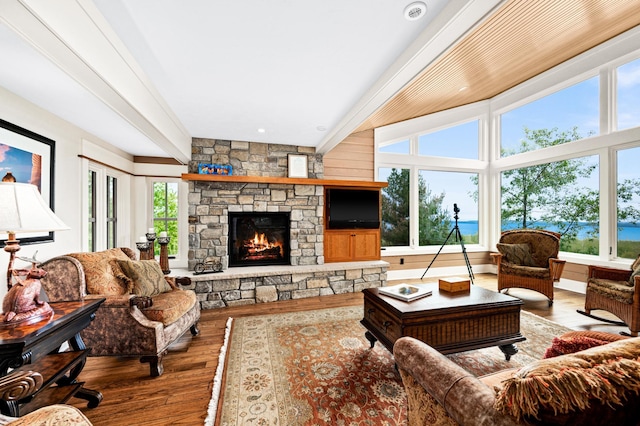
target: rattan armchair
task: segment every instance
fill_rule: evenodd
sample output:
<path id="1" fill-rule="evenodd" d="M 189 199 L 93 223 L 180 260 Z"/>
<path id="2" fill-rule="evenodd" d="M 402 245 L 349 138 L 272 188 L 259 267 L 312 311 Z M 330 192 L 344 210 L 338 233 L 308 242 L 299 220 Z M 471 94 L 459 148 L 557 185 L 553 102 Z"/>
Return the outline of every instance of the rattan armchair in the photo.
<path id="1" fill-rule="evenodd" d="M 508 292 L 508 288 L 520 288 L 532 290 L 541 293 L 549 299 L 548 304 L 552 306 L 554 295 L 554 282 L 559 281 L 566 261 L 558 259 L 560 243 L 560 234 L 550 231 L 534 229 L 517 229 L 503 232 L 497 247 L 500 253 L 491 253 L 492 258 L 497 267 L 497 274 L 498 291 Z"/>
<path id="2" fill-rule="evenodd" d="M 640 273 L 640 256 L 633 264 L 631 269 L 619 269 L 590 265 L 588 271 L 588 276 L 585 300 L 585 310 L 577 312 L 598 320 L 618 325 L 626 325 L 630 331 L 630 335 L 636 337 L 640 329 Z M 621 321 L 612 320 L 590 314 L 594 310 L 604 310 L 618 317 Z"/>

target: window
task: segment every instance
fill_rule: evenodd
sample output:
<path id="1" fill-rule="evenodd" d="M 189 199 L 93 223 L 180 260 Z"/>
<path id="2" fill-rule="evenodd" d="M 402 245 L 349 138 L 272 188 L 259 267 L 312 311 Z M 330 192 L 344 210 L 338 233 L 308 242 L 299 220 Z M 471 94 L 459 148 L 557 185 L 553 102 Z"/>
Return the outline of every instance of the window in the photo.
<path id="1" fill-rule="evenodd" d="M 617 180 L 617 256 L 623 258 L 636 259 L 640 250 L 640 225 L 638 222 L 638 212 L 640 212 L 640 176 L 638 172 L 638 164 L 640 160 L 640 147 L 618 151 L 617 156 L 618 171 Z"/>
<path id="2" fill-rule="evenodd" d="M 599 77 L 594 77 L 502 114 L 500 118 L 501 132 L 501 156 L 504 157 L 520 153 L 576 140 L 599 133 Z M 563 137 L 556 139 L 541 139 L 548 145 L 532 143 L 532 137 L 543 131 L 554 131 L 558 135 Z"/>
<path id="3" fill-rule="evenodd" d="M 599 251 L 599 201 L 598 178 L 598 156 L 592 156 L 565 160 L 504 171 L 501 178 L 502 212 L 501 210 L 502 230 L 523 228 L 544 229 L 561 233 L 561 250 L 576 253 L 597 255 Z"/>
<path id="4" fill-rule="evenodd" d="M 83 209 L 83 220 L 85 224 L 86 234 L 83 234 L 83 251 L 99 251 L 126 245 L 122 240 L 121 236 L 127 234 L 127 217 L 122 218 L 122 201 L 124 196 L 126 201 L 126 175 L 118 174 L 116 170 L 106 168 L 100 165 L 87 162 L 87 178 L 83 192 L 86 196 Z M 123 178 L 125 183 L 123 187 Z"/>
<path id="5" fill-rule="evenodd" d="M 633 61 L 621 66 L 616 69 L 617 77 L 616 79 L 617 83 L 616 87 L 617 91 L 616 95 L 617 101 L 617 130 L 625 129 L 638 126 L 640 125 L 640 107 L 638 100 L 640 97 L 640 59 Z"/>
<path id="6" fill-rule="evenodd" d="M 153 221 L 156 234 L 160 235 L 161 232 L 165 232 L 170 239 L 169 243 L 167 247 L 169 256 L 175 256 L 178 252 L 178 182 L 153 182 L 153 213 L 154 217 Z M 156 243 L 156 254 L 159 254 L 160 247 Z"/>
<path id="7" fill-rule="evenodd" d="M 501 230 L 525 227 L 550 229 L 561 233 L 561 250 L 568 260 L 584 263 L 593 262 L 585 256 L 598 256 L 600 260 L 635 259 L 640 250 L 640 139 L 636 131 L 618 131 L 640 127 L 640 49 L 640 34 L 625 34 L 624 43 L 602 45 L 522 84 L 489 100 L 375 129 L 376 165 L 380 177 L 390 182 L 387 194 L 402 194 L 402 200 L 409 200 L 409 206 L 396 202 L 395 220 L 384 223 L 386 230 L 402 230 L 401 237 L 393 241 L 393 245 L 406 245 L 429 252 L 446 238 L 445 232 L 455 224 L 452 214 L 454 202 L 460 209 L 458 224 L 465 243 L 469 237 L 488 250 L 493 250 Z M 402 157 L 389 149 L 398 141 L 403 141 L 407 155 Z M 402 182 L 402 186 L 391 186 L 391 176 Z M 383 245 L 389 245 L 390 239 L 383 239 Z M 598 58 L 608 58 L 597 65 Z M 621 57 L 634 59 L 622 62 Z"/>
<path id="8" fill-rule="evenodd" d="M 106 186 L 107 184 L 106 193 L 106 208 L 107 206 L 106 223 L 107 237 L 106 246 L 108 249 L 117 247 L 117 179 L 111 176 L 107 176 Z"/>
<path id="9" fill-rule="evenodd" d="M 478 243 L 478 207 L 476 199 L 478 175 L 470 173 L 445 172 L 421 170 L 418 177 L 419 193 L 419 245 L 443 245 L 456 223 L 456 215 L 458 218 L 458 228 L 465 243 Z M 460 244 L 453 233 L 446 244 Z M 454 205 L 461 211 L 457 215 L 454 211 Z"/>
<path id="10" fill-rule="evenodd" d="M 478 159 L 478 142 L 479 121 L 475 120 L 470 122 L 450 127 L 434 132 L 421 135 L 418 139 L 418 154 L 423 155 L 458 158 Z"/>
<path id="11" fill-rule="evenodd" d="M 382 199 L 381 245 L 384 247 L 391 246 L 409 246 L 409 215 L 410 173 L 409 169 L 381 168 L 379 171 L 379 180 L 388 181 L 388 186 L 381 191 Z"/>
<path id="12" fill-rule="evenodd" d="M 97 230 L 96 223 L 97 218 L 96 197 L 96 186 L 97 172 L 90 170 L 88 180 L 88 251 L 92 252 L 96 251 L 96 234 Z"/>
<path id="13" fill-rule="evenodd" d="M 389 144 L 385 144 L 378 147 L 378 151 L 382 153 L 410 154 L 410 142 L 407 138 L 407 140 L 403 140 L 398 142 L 394 142 Z"/>

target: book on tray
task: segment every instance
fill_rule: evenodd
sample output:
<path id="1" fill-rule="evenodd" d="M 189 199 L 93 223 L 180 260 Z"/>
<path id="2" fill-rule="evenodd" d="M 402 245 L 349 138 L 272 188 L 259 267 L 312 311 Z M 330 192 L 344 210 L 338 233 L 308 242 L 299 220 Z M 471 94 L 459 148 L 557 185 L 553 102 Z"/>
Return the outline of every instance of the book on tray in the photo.
<path id="1" fill-rule="evenodd" d="M 425 288 L 407 284 L 397 284 L 399 285 L 387 286 L 378 288 L 378 292 L 384 295 L 389 296 L 408 302 L 424 297 L 432 295 L 432 291 Z"/>

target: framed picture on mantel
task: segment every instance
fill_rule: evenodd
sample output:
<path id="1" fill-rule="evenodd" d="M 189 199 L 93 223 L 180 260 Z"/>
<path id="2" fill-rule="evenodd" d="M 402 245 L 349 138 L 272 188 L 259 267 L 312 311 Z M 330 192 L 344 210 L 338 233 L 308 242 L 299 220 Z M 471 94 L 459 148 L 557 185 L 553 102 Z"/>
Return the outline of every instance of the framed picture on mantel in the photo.
<path id="1" fill-rule="evenodd" d="M 308 178 L 308 158 L 306 155 L 288 154 L 288 178 Z"/>

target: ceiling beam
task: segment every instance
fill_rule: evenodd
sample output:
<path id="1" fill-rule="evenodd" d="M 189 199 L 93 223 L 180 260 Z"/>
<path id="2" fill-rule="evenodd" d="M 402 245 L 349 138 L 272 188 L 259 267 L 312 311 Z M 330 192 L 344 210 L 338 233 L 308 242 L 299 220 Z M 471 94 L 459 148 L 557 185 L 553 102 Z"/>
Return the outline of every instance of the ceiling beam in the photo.
<path id="1" fill-rule="evenodd" d="M 38 51 L 143 134 L 171 157 L 184 164 L 191 160 L 191 136 L 166 103 L 92 2 L 85 0 L 59 0 L 55 2 L 32 0 L 3 1 L 0 18 L 6 25 L 17 33 Z"/>

